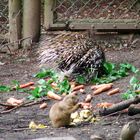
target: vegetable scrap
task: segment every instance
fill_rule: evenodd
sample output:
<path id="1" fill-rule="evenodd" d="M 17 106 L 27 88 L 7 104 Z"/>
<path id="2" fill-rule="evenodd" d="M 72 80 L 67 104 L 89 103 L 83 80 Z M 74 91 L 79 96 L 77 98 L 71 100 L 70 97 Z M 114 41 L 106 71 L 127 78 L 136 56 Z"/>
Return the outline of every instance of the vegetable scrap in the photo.
<path id="1" fill-rule="evenodd" d="M 23 100 L 20 100 L 13 97 L 10 97 L 7 101 L 8 104 L 13 106 L 17 106 L 22 104 L 23 102 Z"/>
<path id="2" fill-rule="evenodd" d="M 42 124 L 37 124 L 33 121 L 32 120 L 29 124 L 29 129 L 30 129 L 34 131 L 37 129 L 43 129 L 47 127 L 46 125 Z"/>

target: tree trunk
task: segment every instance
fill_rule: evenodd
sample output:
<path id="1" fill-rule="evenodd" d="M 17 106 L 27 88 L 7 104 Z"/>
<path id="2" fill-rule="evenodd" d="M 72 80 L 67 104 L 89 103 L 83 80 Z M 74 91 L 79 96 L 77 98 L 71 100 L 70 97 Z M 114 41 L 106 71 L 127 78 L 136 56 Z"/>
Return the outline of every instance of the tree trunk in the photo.
<path id="1" fill-rule="evenodd" d="M 12 49 L 11 47 L 10 50 L 14 50 L 18 49 L 19 46 L 18 41 L 20 38 L 21 40 L 21 23 L 22 25 L 21 18 L 21 11 L 22 13 L 21 8 L 21 0 L 9 0 L 9 35 L 10 43 L 13 43 L 14 44 Z"/>
<path id="2" fill-rule="evenodd" d="M 23 43 L 23 47 L 27 47 L 26 48 L 31 46 L 33 40 L 34 43 L 35 42 L 39 41 L 40 33 L 40 27 L 41 21 L 40 17 L 41 11 L 40 13 L 41 7 L 41 0 L 24 0 L 23 3 L 23 37 L 24 39 Z"/>

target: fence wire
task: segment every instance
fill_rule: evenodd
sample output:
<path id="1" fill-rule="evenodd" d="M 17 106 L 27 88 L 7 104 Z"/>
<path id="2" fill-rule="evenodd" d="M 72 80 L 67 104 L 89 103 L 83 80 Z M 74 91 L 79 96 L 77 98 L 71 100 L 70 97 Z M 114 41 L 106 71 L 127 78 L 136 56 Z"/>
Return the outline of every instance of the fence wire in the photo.
<path id="1" fill-rule="evenodd" d="M 8 26 L 9 21 L 8 18 L 8 0 L 1 0 L 0 3 L 0 46 L 1 46 L 6 43 L 8 43 L 6 37 L 9 29 Z"/>
<path id="2" fill-rule="evenodd" d="M 125 20 L 135 19 L 138 23 L 140 20 L 140 1 L 138 0 L 56 0 L 56 2 L 55 6 L 53 10 L 56 14 L 57 12 L 57 19 L 56 17 L 55 21 L 67 21 L 81 19 L 94 19 L 99 20 L 103 23 L 107 21 L 107 20 L 111 20 L 115 23 L 122 20 L 127 19 Z"/>

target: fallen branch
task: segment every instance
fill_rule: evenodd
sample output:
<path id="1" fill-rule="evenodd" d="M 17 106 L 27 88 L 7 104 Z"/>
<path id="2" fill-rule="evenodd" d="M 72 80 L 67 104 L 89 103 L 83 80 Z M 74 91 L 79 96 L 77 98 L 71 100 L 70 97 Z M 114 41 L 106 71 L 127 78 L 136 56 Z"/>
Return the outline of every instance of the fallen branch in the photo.
<path id="1" fill-rule="evenodd" d="M 140 114 L 140 104 L 136 105 L 133 104 L 129 106 L 128 111 L 128 115 L 131 116 L 138 114 Z"/>
<path id="2" fill-rule="evenodd" d="M 108 108 L 104 108 L 104 109 L 99 111 L 99 113 L 101 116 L 105 116 L 119 111 L 123 110 L 127 108 L 132 104 L 136 104 L 140 103 L 140 96 L 136 96 L 135 98 L 120 102 L 120 103 L 115 104 L 112 106 Z"/>
<path id="3" fill-rule="evenodd" d="M 38 104 L 42 103 L 40 102 L 48 101 L 48 98 L 42 98 L 44 99 L 40 99 L 36 101 L 31 101 L 21 104 L 17 106 L 11 106 L 10 104 L 10 107 L 13 107 L 8 110 L 1 111 L 0 114 L 5 114 L 17 109 L 18 108 L 22 107 L 26 107 Z M 6 106 L 7 105 L 8 108 L 8 104 L 7 104 L 0 103 L 0 105 Z"/>

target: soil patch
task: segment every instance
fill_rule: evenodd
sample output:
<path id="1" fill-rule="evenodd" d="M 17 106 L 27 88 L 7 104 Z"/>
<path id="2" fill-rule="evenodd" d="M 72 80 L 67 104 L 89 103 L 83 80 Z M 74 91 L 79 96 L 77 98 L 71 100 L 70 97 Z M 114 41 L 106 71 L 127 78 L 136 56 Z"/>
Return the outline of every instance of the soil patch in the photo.
<path id="1" fill-rule="evenodd" d="M 82 124 L 74 127 L 66 128 L 52 128 L 48 117 L 48 113 L 50 108 L 50 106 L 56 101 L 48 100 L 48 108 L 44 110 L 39 109 L 39 105 L 35 105 L 27 107 L 23 107 L 10 112 L 6 114 L 0 114 L 0 138 L 8 140 L 19 140 L 17 139 L 23 140 L 28 139 L 39 138 L 47 136 L 74 136 L 78 140 L 89 140 L 91 135 L 101 133 L 105 134 L 108 140 L 117 140 L 120 134 L 121 129 L 123 125 L 130 121 L 135 119 L 140 127 L 140 119 L 139 115 L 131 117 L 126 114 L 120 114 L 112 116 L 105 117 L 101 119 L 101 121 L 91 124 Z M 33 51 L 28 57 L 15 58 L 15 57 L 12 58 L 4 54 L 0 54 L 2 64 L 0 66 L 0 84 L 9 85 L 12 80 L 17 80 L 21 83 L 25 83 L 31 81 L 37 81 L 31 76 L 40 70 L 39 69 L 36 58 Z M 138 68 L 140 68 L 140 48 L 130 49 L 126 48 L 119 50 L 110 50 L 106 52 L 107 60 L 117 63 L 128 62 L 132 64 Z M 101 102 L 109 102 L 116 103 L 122 100 L 121 99 L 119 94 L 108 97 L 105 93 L 97 96 L 93 99 L 92 103 L 95 105 Z M 1 93 L 0 98 L 0 102 L 6 101 L 9 97 L 13 96 L 20 99 L 26 97 L 28 93 L 18 93 L 14 91 L 8 93 Z M 126 90 L 129 84 L 129 80 L 132 75 L 131 73 L 130 76 L 114 82 L 115 87 L 119 87 L 122 93 Z M 48 127 L 44 129 L 33 131 L 27 129 L 29 124 L 32 120 L 37 123 L 41 123 L 47 125 Z M 140 133 L 137 133 L 136 140 L 139 140 Z M 83 95 L 79 97 L 82 101 Z M 0 105 L 0 110 L 4 109 Z"/>

